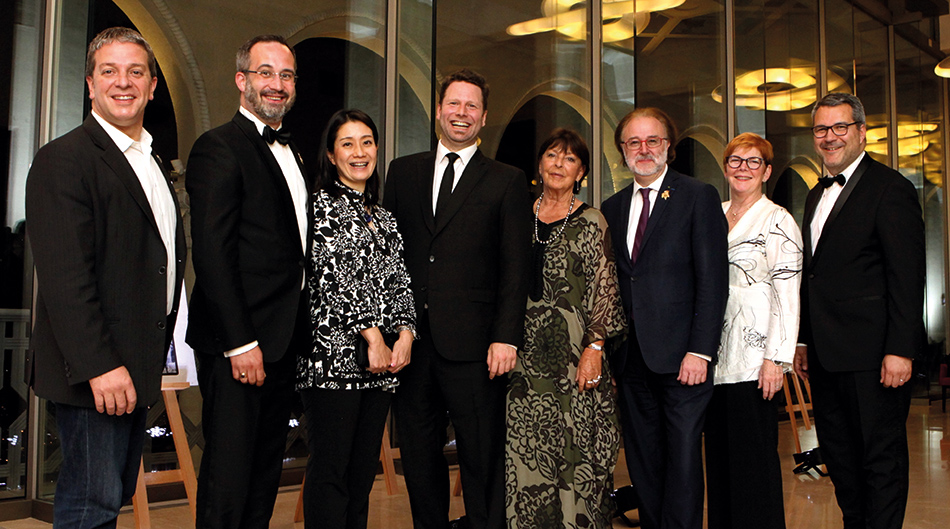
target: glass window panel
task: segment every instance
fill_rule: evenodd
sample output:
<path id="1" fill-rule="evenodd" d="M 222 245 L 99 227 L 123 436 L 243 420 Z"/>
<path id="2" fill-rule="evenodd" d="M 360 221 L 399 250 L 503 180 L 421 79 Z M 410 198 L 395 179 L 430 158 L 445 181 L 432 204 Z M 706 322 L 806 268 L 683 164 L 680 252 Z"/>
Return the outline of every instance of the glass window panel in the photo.
<path id="1" fill-rule="evenodd" d="M 943 297 L 944 293 L 944 190 L 943 114 L 941 100 L 944 81 L 932 72 L 937 61 L 900 35 L 902 28 L 912 32 L 927 24 L 914 23 L 895 28 L 895 70 L 897 87 L 897 123 L 890 128 L 897 136 L 898 170 L 918 187 L 925 224 L 926 258 L 925 322 L 931 342 L 941 342 L 945 338 Z"/>
<path id="2" fill-rule="evenodd" d="M 725 196 L 720 160 L 725 136 L 725 109 L 714 93 L 722 84 L 725 67 L 724 10 L 721 3 L 704 0 L 649 0 L 613 2 L 602 0 L 606 20 L 609 11 L 623 7 L 623 11 L 635 13 L 632 18 L 637 34 L 627 38 L 613 37 L 608 25 L 604 26 L 605 38 L 602 47 L 603 74 L 602 78 L 603 108 L 601 112 L 604 140 L 601 191 L 605 199 L 632 182 L 633 176 L 622 161 L 613 141 L 614 131 L 620 119 L 634 107 L 655 106 L 668 113 L 679 128 L 676 160 L 670 165 L 678 170 L 712 184 Z"/>
<path id="3" fill-rule="evenodd" d="M 590 142 L 590 46 L 587 3 L 579 1 L 527 0 L 502 0 L 494 2 L 489 10 L 481 3 L 459 0 L 438 2 L 436 13 L 436 58 L 437 76 L 441 77 L 463 67 L 474 69 L 485 76 L 491 88 L 486 126 L 481 130 L 481 150 L 487 155 L 523 169 L 530 180 L 537 178 L 537 149 L 555 127 L 571 127 Z M 586 180 L 581 197 L 588 197 Z"/>
<path id="4" fill-rule="evenodd" d="M 4 125 L 0 134 L 0 216 L 3 222 L 0 232 L 0 499 L 21 498 L 26 496 L 29 406 L 30 401 L 29 390 L 24 380 L 26 352 L 29 344 L 32 295 L 32 260 L 26 244 L 25 197 L 26 179 L 36 146 L 37 124 L 45 2 L 41 0 L 16 0 L 3 3 L 0 7 L 0 71 L 9 72 L 0 83 L 0 120 Z"/>
<path id="5" fill-rule="evenodd" d="M 887 164 L 889 144 L 887 139 L 889 88 L 888 38 L 885 26 L 845 0 L 826 0 L 827 51 L 829 70 L 844 78 L 864 104 L 868 123 L 868 153 L 879 162 Z"/>
<path id="6" fill-rule="evenodd" d="M 435 84 L 433 80 L 433 25 L 434 9 L 432 0 L 405 0 L 398 2 L 399 21 L 397 73 L 398 77 L 396 109 L 396 157 L 403 156 L 431 149 L 434 137 L 434 98 Z"/>
<path id="7" fill-rule="evenodd" d="M 816 183 L 820 170 L 814 152 L 810 113 L 818 94 L 818 6 L 816 0 L 805 0 L 790 2 L 771 0 L 736 0 L 735 5 L 736 115 L 737 133 L 752 132 L 769 139 L 774 148 L 773 175 L 767 185 L 770 197 L 777 203 L 787 208 L 800 223 L 803 214 L 804 200 L 810 187 Z M 850 91 L 845 78 L 828 71 L 829 89 Z"/>

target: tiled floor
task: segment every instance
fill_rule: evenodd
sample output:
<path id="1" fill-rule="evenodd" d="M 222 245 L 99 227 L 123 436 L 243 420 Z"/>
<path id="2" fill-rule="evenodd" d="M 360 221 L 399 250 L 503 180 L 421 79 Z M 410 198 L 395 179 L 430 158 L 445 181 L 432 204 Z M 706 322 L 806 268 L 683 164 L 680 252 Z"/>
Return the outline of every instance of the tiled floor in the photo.
<path id="1" fill-rule="evenodd" d="M 909 501 L 904 529 L 947 528 L 950 517 L 950 413 L 941 413 L 940 402 L 928 406 L 912 406 L 908 426 L 911 463 Z M 780 424 L 780 451 L 784 468 L 784 488 L 788 529 L 836 529 L 842 527 L 830 480 L 812 475 L 796 475 L 792 473 L 794 447 L 789 422 Z M 386 496 L 385 485 L 380 476 L 372 494 L 369 522 L 370 529 L 406 529 L 412 527 L 404 484 L 400 476 L 398 494 Z M 182 529 L 191 527 L 188 505 L 182 501 L 159 505 L 153 504 L 150 511 L 152 527 L 158 529 Z M 293 519 L 299 487 L 283 489 L 279 496 L 270 529 L 303 529 L 303 523 L 294 524 Z M 48 529 L 50 524 L 28 519 L 0 523 L 0 529 Z M 799 425 L 804 450 L 816 446 L 814 430 L 806 431 Z M 130 510 L 119 517 L 119 528 L 133 529 L 135 524 Z M 621 486 L 629 483 L 622 460 L 616 473 L 616 485 Z M 463 513 L 462 499 L 453 497 L 451 508 L 452 518 Z M 614 528 L 627 527 L 617 519 Z"/>

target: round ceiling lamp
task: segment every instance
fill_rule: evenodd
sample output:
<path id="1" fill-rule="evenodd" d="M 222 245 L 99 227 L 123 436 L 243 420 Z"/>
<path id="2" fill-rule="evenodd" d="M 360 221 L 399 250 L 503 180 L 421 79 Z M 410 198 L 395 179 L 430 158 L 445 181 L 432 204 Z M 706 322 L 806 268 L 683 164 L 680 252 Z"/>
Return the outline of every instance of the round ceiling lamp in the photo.
<path id="1" fill-rule="evenodd" d="M 804 108 L 816 102 L 816 70 L 813 65 L 789 68 L 780 67 L 759 69 L 746 72 L 736 77 L 736 105 L 753 110 L 787 111 Z M 844 79 L 829 69 L 827 73 L 828 91 L 850 91 Z M 712 91 L 712 97 L 716 102 L 722 103 L 722 85 Z"/>
<path id="2" fill-rule="evenodd" d="M 934 71 L 936 75 L 947 78 L 950 78 L 950 55 L 941 61 L 935 66 Z"/>
<path id="3" fill-rule="evenodd" d="M 544 17 L 509 25 L 505 32 L 513 36 L 523 36 L 552 31 L 556 31 L 570 40 L 582 41 L 587 39 L 587 0 L 542 0 L 541 10 Z M 650 21 L 650 13 L 674 8 L 683 4 L 685 0 L 604 0 L 602 7 L 602 37 L 604 42 L 617 42 L 631 38 L 646 28 Z"/>

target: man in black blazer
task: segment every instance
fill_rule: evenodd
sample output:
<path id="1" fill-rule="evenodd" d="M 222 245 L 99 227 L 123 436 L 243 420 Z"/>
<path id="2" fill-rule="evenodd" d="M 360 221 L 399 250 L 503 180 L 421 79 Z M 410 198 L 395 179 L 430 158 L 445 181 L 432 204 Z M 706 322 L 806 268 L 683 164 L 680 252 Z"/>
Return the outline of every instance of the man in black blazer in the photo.
<path id="1" fill-rule="evenodd" d="M 447 528 L 449 491 L 447 462 L 443 455 L 448 419 L 454 424 L 467 521 L 475 529 L 504 527 L 504 398 L 508 371 L 514 367 L 517 348 L 522 347 L 530 245 L 529 197 L 524 172 L 485 157 L 477 148 L 477 136 L 486 119 L 488 87 L 482 75 L 464 69 L 444 79 L 436 112 L 442 134 L 437 150 L 395 159 L 389 167 L 383 205 L 395 214 L 405 245 L 405 257 L 419 316 L 420 342 L 414 347 L 412 362 L 402 372 L 394 403 L 401 453 L 415 528 Z"/>
<path id="2" fill-rule="evenodd" d="M 717 356 L 728 288 L 727 225 L 716 189 L 669 168 L 667 162 L 674 157 L 675 125 L 665 113 L 655 108 L 640 108 L 623 117 L 615 132 L 615 143 L 636 181 L 602 203 L 602 211 L 609 224 L 617 259 L 623 306 L 631 322 L 631 334 L 611 362 L 619 388 L 626 460 L 630 477 L 640 499 L 639 516 L 643 528 L 702 528 L 704 490 L 701 442 L 705 411 L 714 387 L 707 369 Z"/>
<path id="3" fill-rule="evenodd" d="M 134 29 L 110 28 L 97 35 L 87 49 L 86 78 L 93 110 L 81 126 L 44 146 L 36 155 L 27 180 L 26 201 L 29 237 L 35 260 L 37 287 L 33 330 L 26 372 L 37 395 L 54 402 L 63 458 L 54 501 L 54 524 L 58 527 L 113 527 L 120 508 L 134 495 L 145 434 L 147 410 L 160 396 L 162 370 L 173 334 L 183 276 L 186 247 L 175 194 L 167 175 L 151 151 L 151 137 L 143 127 L 144 110 L 157 84 L 155 56 L 147 42 Z"/>
<path id="4" fill-rule="evenodd" d="M 264 35 L 249 40 L 238 51 L 235 81 L 241 94 L 239 110 L 231 121 L 202 135 L 191 150 L 186 185 L 191 198 L 193 256 L 196 278 L 191 305 L 187 342 L 198 352 L 198 376 L 203 398 L 202 426 L 205 443 L 198 483 L 197 528 L 267 528 L 272 513 L 280 477 L 293 398 L 297 354 L 311 347 L 309 296 L 306 288 L 309 189 L 302 161 L 280 125 L 295 99 L 296 62 L 293 50 L 280 36 Z"/>
<path id="5" fill-rule="evenodd" d="M 831 93 L 818 102 L 812 110 L 815 148 L 830 176 L 821 178 L 806 199 L 803 227 L 805 254 L 801 311 L 801 336 L 808 353 L 795 356 L 795 371 L 811 382 L 818 438 L 822 456 L 833 481 L 845 528 L 901 528 L 908 493 L 908 451 L 906 433 L 913 359 L 922 347 L 925 261 L 922 212 L 915 186 L 899 173 L 873 160 L 865 151 L 866 129 L 864 107 L 853 94 Z"/>

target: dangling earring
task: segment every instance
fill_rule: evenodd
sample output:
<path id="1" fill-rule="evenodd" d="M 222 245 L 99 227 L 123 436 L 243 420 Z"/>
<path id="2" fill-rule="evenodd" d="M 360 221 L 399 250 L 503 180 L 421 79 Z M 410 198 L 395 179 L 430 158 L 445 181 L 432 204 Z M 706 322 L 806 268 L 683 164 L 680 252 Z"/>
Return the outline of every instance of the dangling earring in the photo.
<path id="1" fill-rule="evenodd" d="M 575 181 L 574 185 L 573 186 L 573 194 L 579 194 L 581 189 L 581 185 L 582 181 Z"/>

